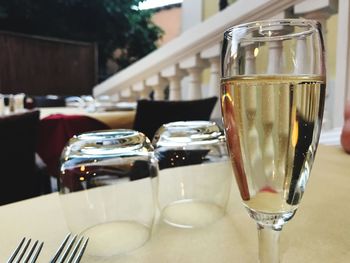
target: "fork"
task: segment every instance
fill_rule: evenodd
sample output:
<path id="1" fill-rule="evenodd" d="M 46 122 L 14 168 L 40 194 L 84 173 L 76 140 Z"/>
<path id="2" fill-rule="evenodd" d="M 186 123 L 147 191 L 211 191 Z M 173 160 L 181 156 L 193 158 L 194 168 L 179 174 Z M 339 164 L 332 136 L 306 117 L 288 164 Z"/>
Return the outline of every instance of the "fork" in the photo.
<path id="1" fill-rule="evenodd" d="M 24 237 L 14 251 L 6 263 L 10 263 L 14 262 L 19 263 L 23 258 L 22 262 L 27 263 L 27 262 L 31 263 L 35 263 L 44 244 L 44 242 L 39 243 L 38 239 L 35 242 L 32 246 L 30 250 L 29 250 L 29 246 L 31 242 L 31 238 L 26 241 L 26 237 Z M 25 242 L 25 244 L 22 250 L 22 247 Z M 28 249 L 29 251 L 27 254 Z"/>
<path id="2" fill-rule="evenodd" d="M 81 236 L 77 241 L 77 235 L 72 236 L 71 238 L 72 234 L 70 232 L 65 238 L 58 249 L 53 257 L 50 261 L 50 263 L 64 263 L 62 262 L 71 263 L 76 263 L 80 262 L 89 240 L 89 238 L 84 238 L 84 236 Z"/>

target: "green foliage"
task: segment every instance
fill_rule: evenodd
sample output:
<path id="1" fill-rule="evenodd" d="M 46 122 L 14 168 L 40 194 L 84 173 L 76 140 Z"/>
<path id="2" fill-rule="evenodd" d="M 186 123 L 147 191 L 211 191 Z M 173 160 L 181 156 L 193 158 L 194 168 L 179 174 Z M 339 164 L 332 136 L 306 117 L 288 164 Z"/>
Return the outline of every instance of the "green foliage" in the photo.
<path id="1" fill-rule="evenodd" d="M 137 5 L 144 0 L 0 0 L 0 30 L 10 31 L 79 41 L 96 42 L 98 45 L 99 56 L 100 74 L 103 73 L 108 58 L 114 59 L 120 68 L 124 68 L 133 62 L 141 58 L 156 48 L 156 41 L 162 36 L 162 30 L 151 22 L 151 12 L 146 10 L 138 10 Z M 113 56 L 114 50 L 118 50 L 118 57 Z"/>

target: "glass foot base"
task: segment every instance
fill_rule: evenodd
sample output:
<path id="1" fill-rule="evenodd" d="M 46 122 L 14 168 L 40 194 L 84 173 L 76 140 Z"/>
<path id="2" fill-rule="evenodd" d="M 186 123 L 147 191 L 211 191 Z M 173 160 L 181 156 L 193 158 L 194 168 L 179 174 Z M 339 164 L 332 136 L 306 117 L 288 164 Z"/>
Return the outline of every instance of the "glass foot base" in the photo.
<path id="1" fill-rule="evenodd" d="M 140 247 L 149 239 L 150 235 L 150 228 L 146 227 L 146 226 L 136 222 L 130 221 L 117 221 L 113 222 L 97 225 L 87 229 L 80 234 L 89 237 L 89 245 L 87 246 L 86 253 L 91 256 L 108 257 L 128 252 Z"/>
<path id="2" fill-rule="evenodd" d="M 175 202 L 164 208 L 162 212 L 162 217 L 163 221 L 170 225 L 177 227 L 186 228 L 193 228 L 202 227 L 214 222 L 220 218 L 225 214 L 225 210 L 221 207 L 214 204 L 201 201 L 189 200 L 184 200 L 182 201 Z"/>

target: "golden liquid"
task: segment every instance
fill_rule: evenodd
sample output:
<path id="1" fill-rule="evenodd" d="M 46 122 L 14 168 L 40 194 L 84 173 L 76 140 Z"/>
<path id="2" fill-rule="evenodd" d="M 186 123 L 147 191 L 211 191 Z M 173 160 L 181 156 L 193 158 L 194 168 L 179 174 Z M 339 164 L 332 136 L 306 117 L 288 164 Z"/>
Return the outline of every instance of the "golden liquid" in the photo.
<path id="1" fill-rule="evenodd" d="M 325 88 L 324 79 L 319 76 L 303 76 L 258 76 L 238 77 L 222 80 L 221 85 L 222 95 L 221 102 L 227 142 L 236 179 L 243 201 L 248 208 L 258 212 L 269 213 L 283 213 L 295 210 L 304 192 L 316 151 L 321 128 L 325 96 Z"/>

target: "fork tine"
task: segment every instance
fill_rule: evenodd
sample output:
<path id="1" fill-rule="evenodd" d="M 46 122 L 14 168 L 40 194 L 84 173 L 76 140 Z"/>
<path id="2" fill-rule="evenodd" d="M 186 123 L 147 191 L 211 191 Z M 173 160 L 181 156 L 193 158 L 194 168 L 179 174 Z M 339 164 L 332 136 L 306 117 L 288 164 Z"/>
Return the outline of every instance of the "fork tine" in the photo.
<path id="1" fill-rule="evenodd" d="M 26 256 L 24 259 L 24 263 L 27 263 L 28 262 L 36 247 L 38 243 L 38 239 L 37 242 L 36 240 L 32 247 L 30 251 Z"/>
<path id="2" fill-rule="evenodd" d="M 78 235 L 73 235 L 75 236 L 71 237 L 72 233 L 69 233 L 61 244 L 57 251 L 51 260 L 50 263 L 64 263 L 62 262 L 71 263 L 79 263 L 87 246 L 89 239 L 90 238 L 86 238 L 84 241 L 84 236 L 79 237 L 78 241 L 77 239 Z"/>
<path id="3" fill-rule="evenodd" d="M 69 233 L 65 238 L 58 249 L 53 257 L 50 262 L 51 263 L 55 263 L 59 257 L 67 242 L 71 235 L 71 233 Z"/>
<path id="4" fill-rule="evenodd" d="M 41 242 L 37 250 L 34 254 L 30 262 L 31 263 L 35 263 L 44 244 L 44 242 Z"/>
<path id="5" fill-rule="evenodd" d="M 43 245 L 42 241 L 38 247 L 37 246 L 39 242 L 38 240 L 33 244 L 29 252 L 27 253 L 29 246 L 31 242 L 31 239 L 30 239 L 26 241 L 26 237 L 24 237 L 21 241 L 20 243 L 12 254 L 10 258 L 7 262 L 8 263 L 13 263 L 11 262 L 20 263 L 23 257 L 23 263 L 27 263 L 31 259 L 30 263 L 35 263 L 38 257 Z M 25 244 L 22 250 L 22 247 L 25 242 Z M 17 256 L 20 251 L 20 254 L 17 258 Z"/>
<path id="6" fill-rule="evenodd" d="M 14 259 L 18 253 L 22 246 L 25 241 L 26 238 L 24 237 L 16 248 L 15 250 L 10 257 L 7 262 L 8 263 L 12 263 Z"/>
<path id="7" fill-rule="evenodd" d="M 39 240 L 37 240 L 32 247 L 30 251 L 26 256 L 23 261 L 26 263 L 30 261 L 30 263 L 35 263 L 36 260 L 41 250 L 44 243 L 45 242 L 41 242 L 38 247 L 37 247 Z"/>
<path id="8" fill-rule="evenodd" d="M 76 243 L 68 259 L 67 258 L 67 263 L 71 263 L 74 257 L 77 252 L 80 245 L 82 243 L 83 237 L 81 237 Z"/>
<path id="9" fill-rule="evenodd" d="M 77 235 L 74 235 L 72 239 L 70 241 L 66 247 L 66 248 L 63 253 L 59 262 L 64 262 L 64 261 L 68 255 L 71 250 L 72 247 L 77 237 Z"/>
<path id="10" fill-rule="evenodd" d="M 77 256 L 73 263 L 79 263 L 83 255 L 88 243 L 89 239 L 88 237 L 84 242 L 80 249 L 80 251 L 79 251 Z"/>
<path id="11" fill-rule="evenodd" d="M 16 261 L 16 263 L 19 263 L 22 258 L 27 250 L 28 247 L 31 242 L 31 239 L 29 239 L 26 243 L 20 255 Z"/>

